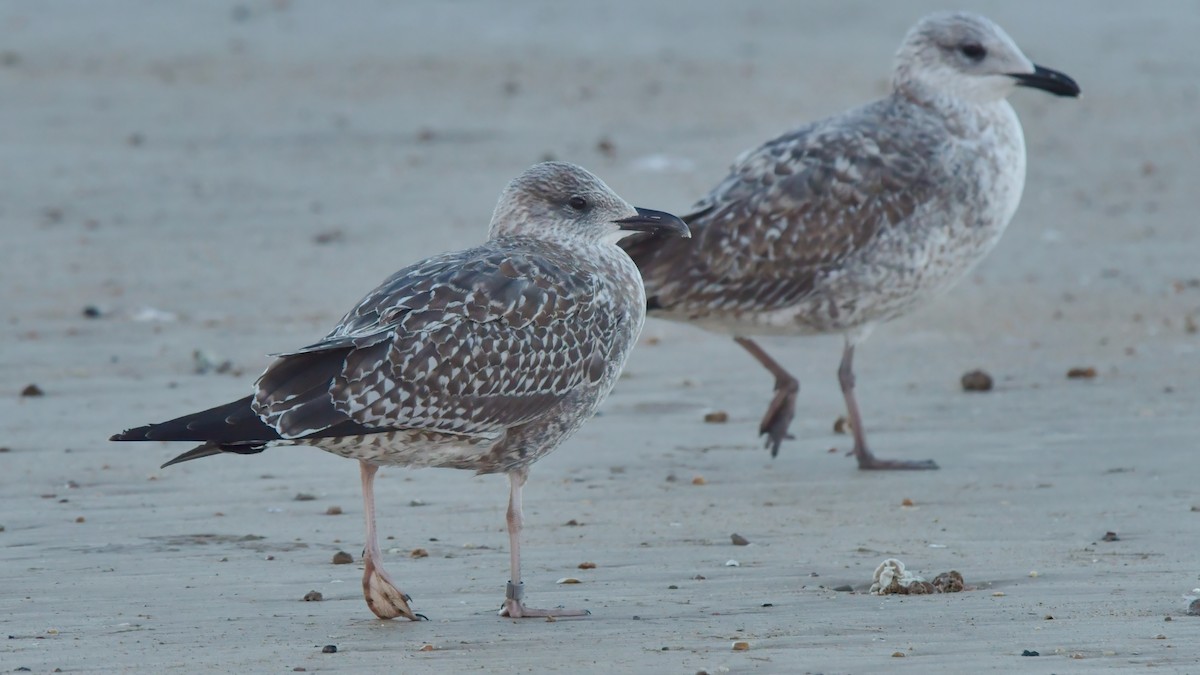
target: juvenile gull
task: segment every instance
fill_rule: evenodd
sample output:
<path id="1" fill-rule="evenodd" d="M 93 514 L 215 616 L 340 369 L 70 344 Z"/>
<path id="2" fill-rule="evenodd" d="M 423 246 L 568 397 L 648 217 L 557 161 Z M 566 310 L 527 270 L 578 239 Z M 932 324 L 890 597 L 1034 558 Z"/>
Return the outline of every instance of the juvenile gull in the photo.
<path id="1" fill-rule="evenodd" d="M 696 239 L 664 242 L 642 236 L 623 243 L 643 273 L 651 316 L 694 323 L 707 329 L 727 333 L 775 376 L 775 394 L 759 427 L 774 457 L 788 433 L 799 386 L 797 380 L 747 336 L 842 333 L 846 342 L 838 374 L 854 437 L 854 453 L 861 469 L 935 469 L 934 461 L 891 461 L 876 458 L 868 448 L 854 392 L 853 354 L 875 325 L 911 311 L 952 286 L 994 246 L 1018 207 L 1025 178 L 1025 146 L 1020 122 L 1006 98 L 1017 86 L 1034 87 L 1061 96 L 1079 96 L 1079 86 L 1064 74 L 1033 64 L 1000 27 L 982 16 L 964 13 L 936 13 L 923 18 L 910 30 L 896 54 L 891 95 L 792 131 L 740 156 L 724 179 L 684 217 Z"/>
<path id="2" fill-rule="evenodd" d="M 203 441 L 162 466 L 223 453 L 252 454 L 273 446 L 310 445 L 360 462 L 366 525 L 363 588 L 368 607 L 380 618 L 419 618 L 384 569 L 375 528 L 373 480 L 379 466 L 444 467 L 507 474 L 511 488 L 507 515 L 512 573 L 501 615 L 513 617 L 583 615 L 585 610 L 536 610 L 523 606 L 519 540 L 522 527 L 522 490 L 531 464 L 554 449 L 591 417 L 612 387 L 643 326 L 646 301 L 637 267 L 615 242 L 637 232 L 689 237 L 687 225 L 670 214 L 632 207 L 592 174 L 571 164 L 550 162 L 533 166 L 506 187 L 493 214 L 488 241 L 482 246 L 432 257 L 398 271 L 360 301 L 322 341 L 278 356 L 257 381 L 252 396 L 166 422 L 132 429 L 111 438 L 118 441 Z"/>

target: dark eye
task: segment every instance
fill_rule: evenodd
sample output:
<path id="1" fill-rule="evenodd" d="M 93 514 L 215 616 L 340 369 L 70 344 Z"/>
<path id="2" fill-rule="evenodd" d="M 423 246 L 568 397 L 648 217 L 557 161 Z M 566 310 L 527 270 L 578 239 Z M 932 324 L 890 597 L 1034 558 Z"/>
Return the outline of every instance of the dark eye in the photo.
<path id="1" fill-rule="evenodd" d="M 986 49 L 981 45 L 973 43 L 969 43 L 961 46 L 959 50 L 964 56 L 973 61 L 981 61 L 987 54 Z"/>
<path id="2" fill-rule="evenodd" d="M 576 196 L 569 199 L 568 204 L 574 210 L 582 212 L 588 207 L 588 201 L 582 197 Z"/>

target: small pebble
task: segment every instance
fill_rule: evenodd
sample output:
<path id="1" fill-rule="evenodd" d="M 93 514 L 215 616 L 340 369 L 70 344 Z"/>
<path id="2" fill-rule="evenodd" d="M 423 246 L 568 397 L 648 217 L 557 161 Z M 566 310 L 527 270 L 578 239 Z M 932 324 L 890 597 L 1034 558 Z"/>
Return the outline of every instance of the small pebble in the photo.
<path id="1" fill-rule="evenodd" d="M 343 509 L 339 506 L 329 506 L 324 513 L 327 515 L 339 515 L 343 514 Z"/>
<path id="2" fill-rule="evenodd" d="M 702 476 L 695 476 L 692 480 L 692 484 L 697 486 L 704 485 L 707 483 L 706 479 Z"/>
<path id="3" fill-rule="evenodd" d="M 726 423 L 729 417 L 727 412 L 723 411 L 716 411 L 705 414 L 703 420 L 707 423 Z"/>
<path id="4" fill-rule="evenodd" d="M 992 376 L 982 370 L 975 370 L 964 374 L 961 379 L 961 385 L 964 391 L 979 392 L 990 391 L 993 387 L 993 380 Z"/>
<path id="5" fill-rule="evenodd" d="M 294 498 L 294 501 L 311 501 L 316 499 L 315 495 L 310 494 L 306 493 L 297 493 Z"/>
<path id="6" fill-rule="evenodd" d="M 350 564 L 354 562 L 352 555 L 343 551 L 339 551 L 333 555 L 332 563 L 336 565 L 345 564 Z"/>
<path id="7" fill-rule="evenodd" d="M 565 524 L 566 526 L 570 526 L 574 527 L 583 525 L 581 523 L 575 519 L 569 519 Z"/>
<path id="8" fill-rule="evenodd" d="M 321 649 L 322 653 L 336 653 L 338 649 L 336 645 L 326 645 Z"/>
<path id="9" fill-rule="evenodd" d="M 100 318 L 102 314 L 101 310 L 97 307 L 93 305 L 89 305 L 84 307 L 82 311 L 82 315 L 86 318 L 93 319 Z"/>
<path id="10" fill-rule="evenodd" d="M 423 548 L 416 548 L 409 552 L 409 556 L 412 558 L 425 558 L 429 556 L 429 554 L 427 550 Z"/>
<path id="11" fill-rule="evenodd" d="M 906 498 L 901 501 L 901 506 L 906 507 L 912 507 L 914 506 L 914 502 L 910 498 Z"/>
<path id="12" fill-rule="evenodd" d="M 344 238 L 344 231 L 338 228 L 332 229 L 317 233 L 313 237 L 314 244 L 323 245 L 338 242 Z"/>
<path id="13" fill-rule="evenodd" d="M 837 434 L 847 434 L 851 429 L 849 422 L 845 416 L 839 416 L 835 421 L 833 425 L 833 432 Z"/>
<path id="14" fill-rule="evenodd" d="M 732 651 L 745 651 L 749 650 L 750 646 L 748 642 L 742 641 L 734 642 L 732 646 Z"/>
<path id="15" fill-rule="evenodd" d="M 578 578 L 570 577 L 565 577 L 557 580 L 555 584 L 580 584 L 581 582 Z"/>
<path id="16" fill-rule="evenodd" d="M 21 397 L 40 397 L 45 395 L 44 391 L 36 384 L 31 383 L 22 389 L 20 393 Z"/>
<path id="17" fill-rule="evenodd" d="M 745 546 L 751 543 L 747 539 L 736 533 L 732 533 L 731 538 L 732 544 L 738 546 Z"/>
<path id="18" fill-rule="evenodd" d="M 725 561 L 725 566 L 730 567 L 739 567 L 740 563 L 736 560 L 732 559 Z"/>
<path id="19" fill-rule="evenodd" d="M 1033 657 L 1040 656 L 1039 652 L 1031 650 L 1023 650 L 1021 656 L 1028 657 Z"/>
<path id="20" fill-rule="evenodd" d="M 85 521 L 85 517 L 83 516 L 78 516 L 75 520 L 76 523 L 84 523 Z"/>
<path id="21" fill-rule="evenodd" d="M 1005 597 L 1006 593 L 1001 591 L 997 591 L 992 593 L 992 597 Z"/>
<path id="22" fill-rule="evenodd" d="M 303 600 L 307 602 L 315 602 L 323 600 L 323 594 L 318 591 L 312 590 L 314 591 L 310 591 L 303 596 Z"/>
<path id="23" fill-rule="evenodd" d="M 1112 531 L 1107 531 L 1102 538 L 1102 541 L 1109 542 L 1113 542 L 1120 541 L 1120 539 L 1116 533 Z"/>
<path id="24" fill-rule="evenodd" d="M 434 651 L 435 647 L 430 644 L 425 644 L 417 651 L 427 652 Z"/>
<path id="25" fill-rule="evenodd" d="M 901 658 L 906 657 L 906 654 L 902 652 L 898 651 L 894 652 L 893 651 L 892 657 Z"/>
<path id="26" fill-rule="evenodd" d="M 1067 379 L 1092 379 L 1096 377 L 1097 373 L 1096 369 L 1093 367 L 1072 367 L 1067 372 Z"/>
<path id="27" fill-rule="evenodd" d="M 578 569 L 594 569 L 598 566 L 593 562 L 583 562 L 578 565 Z"/>
<path id="28" fill-rule="evenodd" d="M 1188 607 L 1186 613 L 1189 616 L 1200 616 L 1200 599 L 1196 599 L 1191 602 Z"/>

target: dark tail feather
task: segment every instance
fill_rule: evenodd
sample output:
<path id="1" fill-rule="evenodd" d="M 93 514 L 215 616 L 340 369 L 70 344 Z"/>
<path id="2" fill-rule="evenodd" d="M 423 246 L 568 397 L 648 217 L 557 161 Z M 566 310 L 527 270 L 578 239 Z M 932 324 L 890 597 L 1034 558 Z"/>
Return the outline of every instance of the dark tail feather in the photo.
<path id="1" fill-rule="evenodd" d="M 192 460 L 230 452 L 240 454 L 253 454 L 261 452 L 266 448 L 262 445 L 254 446 L 247 445 L 243 446 L 233 446 L 229 445 L 223 446 L 210 443 L 206 443 L 173 458 L 159 467 L 164 468 L 172 465 Z"/>
<path id="2" fill-rule="evenodd" d="M 112 436 L 110 441 L 202 441 L 215 446 L 235 445 L 242 446 L 264 445 L 267 441 L 280 439 L 279 433 L 261 421 L 251 407 L 252 396 L 243 399 L 161 423 L 134 428 Z"/>

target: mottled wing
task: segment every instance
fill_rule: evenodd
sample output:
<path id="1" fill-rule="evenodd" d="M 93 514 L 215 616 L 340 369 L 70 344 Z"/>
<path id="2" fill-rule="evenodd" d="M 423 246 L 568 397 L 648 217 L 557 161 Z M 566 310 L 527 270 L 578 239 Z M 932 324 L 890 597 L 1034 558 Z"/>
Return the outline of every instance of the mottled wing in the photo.
<path id="1" fill-rule="evenodd" d="M 692 240 L 630 241 L 625 247 L 643 272 L 650 307 L 683 310 L 767 311 L 790 306 L 810 292 L 820 276 L 867 248 L 880 234 L 908 219 L 937 190 L 939 155 L 945 144 L 935 125 L 923 125 L 908 117 L 901 119 L 895 107 L 875 103 L 789 133 L 741 156 L 727 177 L 685 217 L 694 234 Z M 888 134 L 887 129 L 900 125 L 914 129 L 911 135 Z"/>
<path id="2" fill-rule="evenodd" d="M 415 428 L 469 435 L 493 435 L 546 414 L 547 408 L 582 384 L 599 379 L 604 372 L 613 331 L 612 312 L 594 302 L 597 278 L 576 266 L 577 260 L 560 248 L 533 242 L 495 244 L 434 258 L 399 272 L 362 300 L 323 341 L 293 353 L 280 356 L 258 380 L 254 409 L 286 439 L 310 435 L 348 420 L 373 430 Z"/>

